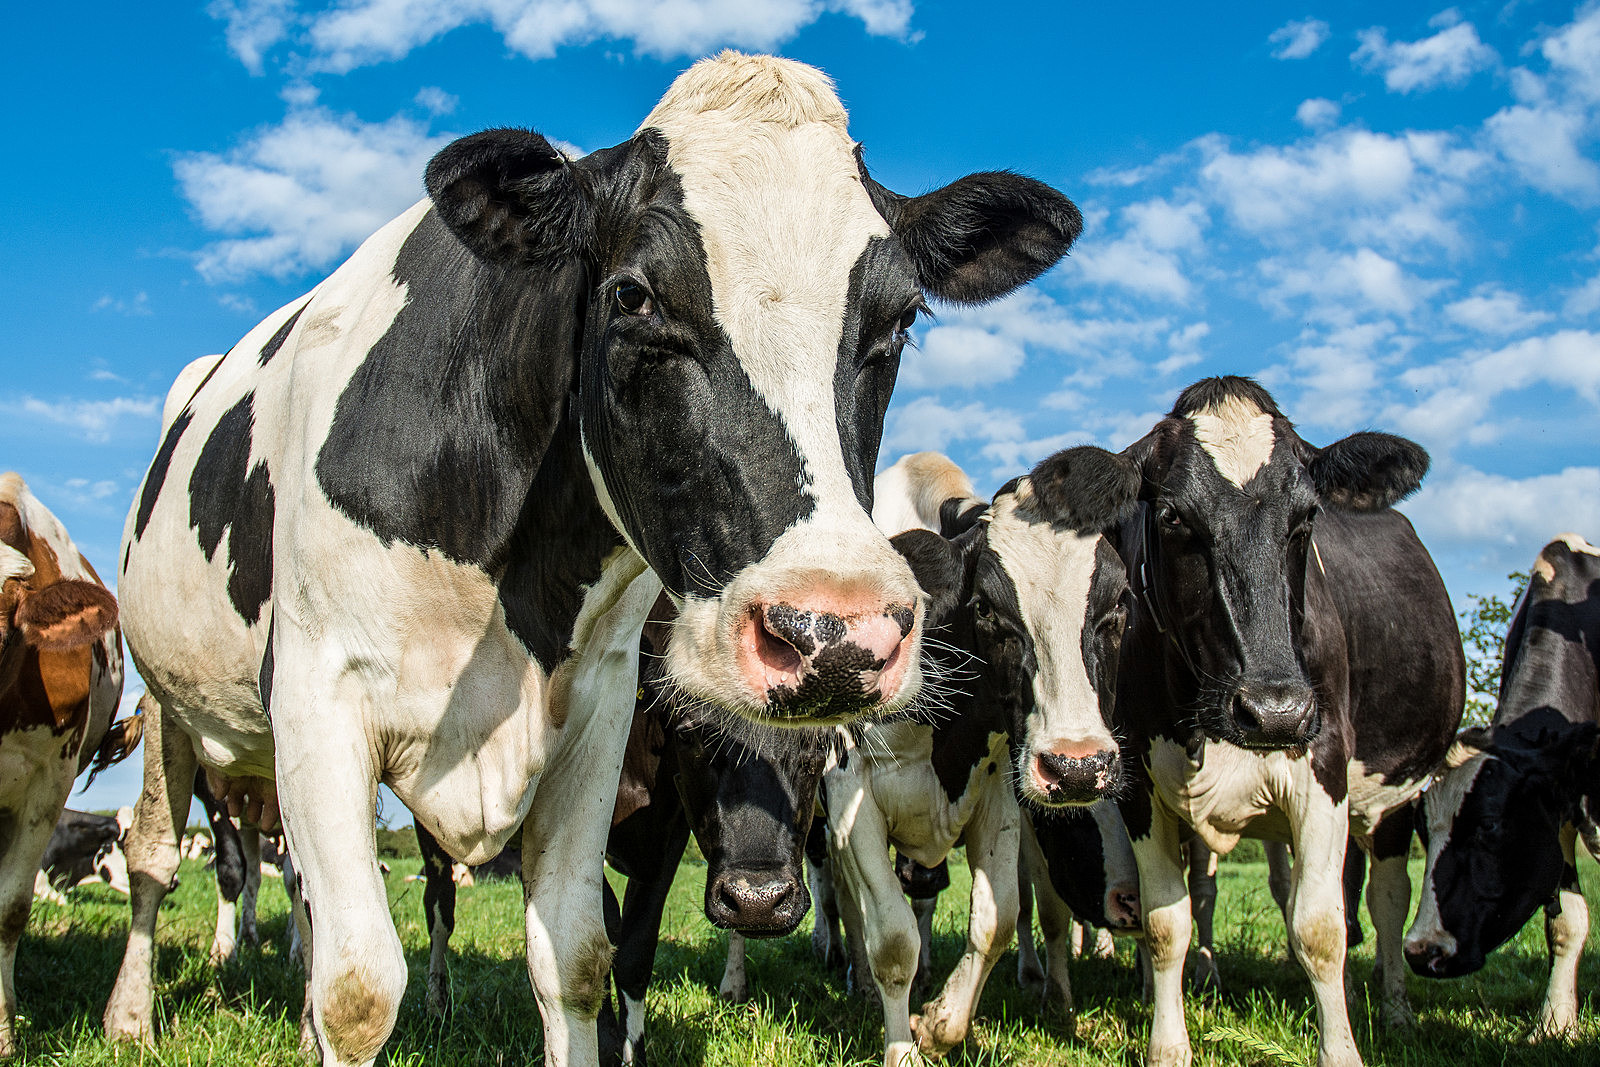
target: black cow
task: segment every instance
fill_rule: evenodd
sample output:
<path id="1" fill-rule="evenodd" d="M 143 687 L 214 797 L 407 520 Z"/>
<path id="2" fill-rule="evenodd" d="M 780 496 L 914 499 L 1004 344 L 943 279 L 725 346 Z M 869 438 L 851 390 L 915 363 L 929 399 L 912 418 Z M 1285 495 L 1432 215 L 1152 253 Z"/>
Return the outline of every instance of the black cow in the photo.
<path id="1" fill-rule="evenodd" d="M 608 1001 L 600 1023 L 603 1061 L 644 1064 L 645 1004 L 666 900 L 691 832 L 707 863 L 703 911 L 713 925 L 730 931 L 729 964 L 721 993 L 730 999 L 744 999 L 743 937 L 774 937 L 791 932 L 811 906 L 802 864 L 819 782 L 833 736 L 828 730 L 777 730 L 749 725 L 677 697 L 663 673 L 672 611 L 663 598 L 643 632 L 639 691 L 606 849 L 609 865 L 629 879 L 620 910 L 607 883 L 608 913 L 618 913 L 612 970 L 617 996 L 614 1010 Z M 448 856 L 419 820 L 416 825 L 426 878 L 424 905 L 431 941 L 428 993 L 429 1009 L 442 1014 L 450 1004 L 443 954 L 454 923 L 455 888 Z"/>
<path id="2" fill-rule="evenodd" d="M 1152 432 L 1119 455 L 1082 447 L 1044 461 L 1031 477 L 1036 491 L 1067 513 L 1085 505 L 1126 513 L 1118 532 L 1134 602 L 1122 640 L 1115 718 L 1127 781 L 1119 794 L 1139 864 L 1144 925 L 1153 960 L 1155 1004 L 1148 1063 L 1162 1067 L 1191 1061 L 1182 1003 L 1182 969 L 1191 934 L 1191 913 L 1181 854 L 1180 827 L 1187 822 L 1210 849 L 1224 854 L 1244 835 L 1291 842 L 1296 852 L 1289 897 L 1289 941 L 1314 986 L 1320 1027 L 1319 1065 L 1337 1067 L 1361 1063 L 1349 1025 L 1344 993 L 1345 922 L 1342 877 L 1348 836 L 1367 846 L 1386 815 L 1405 806 L 1423 789 L 1448 748 L 1464 706 L 1464 660 L 1450 602 L 1433 563 L 1394 503 L 1416 489 L 1427 467 L 1427 454 L 1409 440 L 1363 432 L 1319 449 L 1302 440 L 1265 390 L 1249 379 L 1225 376 L 1191 385 Z M 1369 900 L 1378 934 L 1386 1020 L 1406 1020 L 1400 940 L 1410 890 L 1402 854 L 1375 858 Z"/>
<path id="3" fill-rule="evenodd" d="M 112 883 L 113 879 L 104 862 L 118 845 L 123 829 L 116 817 L 84 812 L 68 808 L 62 810 L 42 857 L 40 868 L 52 888 L 59 891 L 72 888 L 87 879 L 96 878 Z M 124 876 L 123 892 L 127 889 Z"/>
<path id="4" fill-rule="evenodd" d="M 637 682 L 639 632 L 663 589 L 678 609 L 667 665 L 676 687 L 729 713 L 775 724 L 815 725 L 898 711 L 917 699 L 925 601 L 908 567 L 869 520 L 872 472 L 906 334 L 930 297 L 975 304 L 1001 297 L 1055 265 L 1081 230 L 1081 214 L 1061 193 L 1014 173 L 980 173 L 916 197 L 900 197 L 872 180 L 830 79 L 795 61 L 725 52 L 684 72 L 626 141 L 574 160 L 528 129 L 485 130 L 447 145 L 426 167 L 427 198 L 372 236 L 312 292 L 271 315 L 224 355 L 185 370 L 164 409 L 163 436 L 125 523 L 121 576 L 128 646 L 173 729 L 148 771 L 128 845 L 134 912 L 124 963 L 103 1020 L 112 1038 L 152 1038 L 151 944 L 197 759 L 268 822 L 280 813 L 311 910 L 314 1030 L 330 1063 L 365 1064 L 377 1058 L 399 1012 L 407 971 L 377 867 L 371 812 L 380 781 L 456 856 L 481 863 L 523 828 L 528 972 L 544 1017 L 548 1063 L 592 1063 L 608 956 L 600 860 Z"/>
<path id="5" fill-rule="evenodd" d="M 1577 968 L 1589 927 L 1588 909 L 1576 878 L 1575 841 L 1600 813 L 1600 762 L 1595 751 L 1600 725 L 1600 551 L 1577 535 L 1567 533 L 1541 550 L 1507 632 L 1498 706 L 1489 730 L 1465 730 L 1450 753 L 1449 768 L 1423 797 L 1427 865 L 1421 902 L 1405 943 L 1406 959 L 1418 974 L 1439 978 L 1465 975 L 1482 968 L 1487 954 L 1516 934 L 1539 907 L 1544 907 L 1553 970 L 1535 1036 L 1568 1034 L 1577 1026 Z"/>

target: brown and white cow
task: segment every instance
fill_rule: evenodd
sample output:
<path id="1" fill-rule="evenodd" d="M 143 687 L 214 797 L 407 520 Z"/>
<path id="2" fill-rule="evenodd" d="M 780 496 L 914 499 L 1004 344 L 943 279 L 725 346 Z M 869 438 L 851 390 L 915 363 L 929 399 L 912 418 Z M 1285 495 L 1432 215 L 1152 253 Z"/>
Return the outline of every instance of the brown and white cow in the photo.
<path id="1" fill-rule="evenodd" d="M 123 678 L 116 603 L 55 516 L 32 495 L 18 474 L 0 474 L 0 998 L 0 1056 L 16 1053 L 14 964 L 18 941 L 27 923 L 41 861 L 76 777 L 95 757 L 120 700 Z"/>

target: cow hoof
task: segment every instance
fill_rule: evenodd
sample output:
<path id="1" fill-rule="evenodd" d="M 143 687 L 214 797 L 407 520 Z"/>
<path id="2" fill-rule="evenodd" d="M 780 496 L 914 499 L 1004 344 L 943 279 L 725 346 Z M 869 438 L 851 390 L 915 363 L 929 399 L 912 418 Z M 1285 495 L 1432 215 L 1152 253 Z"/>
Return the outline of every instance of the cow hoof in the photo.
<path id="1" fill-rule="evenodd" d="M 1576 1036 L 1577 1020 L 1575 1016 L 1566 1018 L 1542 1017 L 1537 1025 L 1527 1039 L 1528 1044 L 1535 1044 L 1546 1041 L 1570 1040 Z"/>
<path id="2" fill-rule="evenodd" d="M 1147 1058 L 1147 1067 L 1191 1067 L 1192 1059 L 1192 1053 L 1189 1045 L 1186 1043 L 1162 1048 L 1152 1047 Z"/>
<path id="3" fill-rule="evenodd" d="M 1384 1027 L 1393 1030 L 1410 1031 L 1415 1029 L 1417 1024 L 1416 1016 L 1408 1004 L 1402 1003 L 1387 1003 L 1381 1006 L 1380 1017 Z"/>
<path id="4" fill-rule="evenodd" d="M 924 1005 L 923 1013 L 910 1016 L 911 1031 L 920 1052 L 928 1057 L 941 1057 L 964 1038 L 965 1030 L 954 1025 L 936 1003 Z"/>
<path id="5" fill-rule="evenodd" d="M 153 1045 L 153 1028 L 148 1018 L 109 1005 L 103 1017 L 103 1027 L 107 1039 L 115 1043 Z"/>
<path id="6" fill-rule="evenodd" d="M 718 994 L 720 999 L 731 1004 L 743 1004 L 749 1001 L 751 997 L 750 991 L 747 983 L 738 983 L 724 982 L 719 988 Z"/>
<path id="7" fill-rule="evenodd" d="M 446 983 L 429 982 L 426 993 L 425 1003 L 428 1014 L 433 1017 L 442 1019 L 448 1017 L 452 1013 L 453 1005 L 450 992 Z"/>
<path id="8" fill-rule="evenodd" d="M 1019 955 L 1017 974 L 1018 985 L 1023 989 L 1040 996 L 1044 995 L 1045 974 L 1041 965 L 1036 957 L 1023 957 Z"/>

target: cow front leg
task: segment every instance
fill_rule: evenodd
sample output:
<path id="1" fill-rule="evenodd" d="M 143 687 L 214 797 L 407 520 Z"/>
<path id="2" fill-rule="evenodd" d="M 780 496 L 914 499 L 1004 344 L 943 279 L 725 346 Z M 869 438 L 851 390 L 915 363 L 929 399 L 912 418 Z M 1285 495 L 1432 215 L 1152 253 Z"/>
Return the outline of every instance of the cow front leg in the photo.
<path id="1" fill-rule="evenodd" d="M 421 855 L 424 880 L 423 906 L 430 947 L 425 1001 L 428 1014 L 441 1018 L 449 1014 L 452 1006 L 448 962 L 448 946 L 454 925 L 457 887 L 453 877 L 453 860 L 419 819 L 413 821 Z"/>
<path id="2" fill-rule="evenodd" d="M 207 783 L 205 773 L 196 774 L 194 792 L 204 807 L 212 829 L 214 866 L 217 897 L 216 922 L 213 941 L 209 954 L 209 962 L 216 967 L 221 967 L 235 958 L 238 944 L 238 902 L 244 889 L 246 873 L 240 831 L 235 826 L 225 806 L 214 798 Z"/>
<path id="3" fill-rule="evenodd" d="M 1319 1024 L 1318 1067 L 1360 1067 L 1362 1061 L 1351 1031 L 1345 994 L 1346 927 L 1343 876 L 1348 833 L 1347 804 L 1335 804 L 1313 784 L 1300 812 L 1291 818 L 1295 861 L 1292 866 L 1288 901 L 1289 943 L 1313 985 Z"/>
<path id="4" fill-rule="evenodd" d="M 1568 823 L 1561 830 L 1564 870 L 1555 901 L 1546 910 L 1546 933 L 1551 969 L 1547 993 L 1532 1040 L 1571 1035 L 1577 1027 L 1580 996 L 1577 988 L 1578 966 L 1589 929 L 1588 907 L 1579 887 L 1575 863 L 1576 828 Z"/>
<path id="5" fill-rule="evenodd" d="M 1193 921 L 1196 933 L 1196 959 L 1191 984 L 1195 994 L 1214 996 L 1220 993 L 1221 985 L 1214 949 L 1214 919 L 1218 893 L 1217 884 L 1218 862 L 1216 854 L 1196 835 L 1187 845 L 1188 861 L 1188 883 Z"/>
<path id="6" fill-rule="evenodd" d="M 310 923 L 309 990 L 313 1022 L 323 1051 L 323 1067 L 374 1063 L 393 1029 L 407 980 L 407 967 L 389 911 L 386 887 L 378 862 L 375 839 L 378 768 L 366 721 L 369 699 L 352 674 L 320 667 L 343 663 L 343 653 L 330 649 L 293 648 L 293 636 L 277 630 L 277 670 L 272 690 L 279 809 Z M 298 670 L 281 669 L 292 662 Z"/>
<path id="7" fill-rule="evenodd" d="M 261 864 L 261 833 L 255 826 L 246 824 L 240 827 L 239 833 L 244 865 L 244 877 L 239 906 L 239 942 L 252 948 L 260 948 L 260 939 L 257 922 L 257 908 L 262 875 Z"/>
<path id="8" fill-rule="evenodd" d="M 1183 997 L 1183 970 L 1192 930 L 1192 918 L 1176 818 L 1157 803 L 1151 803 L 1149 836 L 1134 839 L 1133 847 L 1139 871 L 1141 900 L 1144 908 L 1145 949 L 1148 960 L 1153 1007 L 1150 1042 L 1147 1060 L 1148 1067 L 1189 1067 L 1192 1053 L 1185 1023 Z"/>
<path id="9" fill-rule="evenodd" d="M 1018 913 L 1018 882 L 1017 869 L 1020 841 L 1020 812 L 1014 792 L 1008 787 L 994 787 L 965 828 L 966 851 L 972 875 L 967 945 L 937 999 L 925 1005 L 919 1019 L 913 1020 L 920 1048 L 937 1056 L 964 1040 L 987 977 L 1013 939 Z"/>
<path id="10" fill-rule="evenodd" d="M 1047 1009 L 1053 1007 L 1062 1013 L 1069 1034 L 1075 1030 L 1075 1007 L 1070 981 L 1069 960 L 1074 954 L 1072 942 L 1076 924 L 1069 909 L 1049 880 L 1048 865 L 1040 849 L 1030 820 L 1023 818 L 1021 839 L 1022 857 L 1021 867 L 1029 873 L 1020 886 L 1024 902 L 1031 897 L 1036 901 L 1040 929 L 1045 951 L 1042 967 L 1036 956 L 1033 966 L 1038 969 L 1037 985 Z M 1031 933 L 1021 920 L 1019 911 L 1019 984 L 1023 984 L 1023 963 L 1020 946 L 1032 944 Z"/>
<path id="11" fill-rule="evenodd" d="M 830 813 L 844 813 L 836 822 L 830 819 L 830 866 L 851 953 L 863 954 L 884 1015 L 884 1067 L 898 1067 L 919 1062 L 911 1025 L 909 1000 L 918 960 L 918 935 L 916 919 L 889 857 L 887 822 L 857 775 L 847 771 L 834 771 L 824 779 Z M 857 982 L 861 979 L 859 967 L 852 965 Z"/>
<path id="12" fill-rule="evenodd" d="M 666 824 L 664 837 L 655 856 L 643 857 L 629 877 L 620 913 L 613 973 L 620 1000 L 622 1039 L 621 1059 L 624 1066 L 645 1063 L 646 1000 L 658 946 L 663 915 L 672 884 L 690 835 L 687 817 L 680 812 Z M 731 932 L 727 969 L 734 969 L 736 954 L 739 980 L 743 980 L 743 938 Z M 722 995 L 726 998 L 741 991 L 730 987 L 725 974 Z M 669 804 L 677 798 L 658 798 L 654 803 Z M 749 998 L 747 984 L 742 991 L 744 1000 Z"/>
<path id="13" fill-rule="evenodd" d="M 1410 908 L 1410 885 L 1408 862 L 1412 831 L 1411 810 L 1409 805 L 1382 820 L 1374 833 L 1366 898 L 1375 933 L 1376 948 L 1375 979 L 1379 990 L 1381 1019 L 1385 1026 L 1393 1028 L 1411 1028 L 1416 1021 L 1408 1000 L 1406 986 L 1407 967 L 1403 953 L 1404 931 Z M 1346 914 L 1347 926 L 1359 931 L 1351 915 Z M 1347 893 L 1346 908 L 1350 908 L 1353 902 Z M 1356 860 L 1364 858 L 1357 851 Z"/>
<path id="14" fill-rule="evenodd" d="M 840 908 L 826 851 L 826 841 L 821 842 L 823 850 L 820 856 L 814 854 L 811 844 L 808 839 L 806 868 L 809 888 L 813 903 L 813 928 L 811 939 L 813 953 L 825 969 L 845 969 L 849 962 L 842 932 Z M 823 819 L 815 818 L 812 825 L 812 833 L 826 835 L 826 825 Z"/>
<path id="15" fill-rule="evenodd" d="M 36 876 L 57 821 L 70 793 L 77 758 L 49 759 L 42 768 L 35 771 L 15 808 L 0 815 L 0 840 L 5 842 L 0 854 L 0 1058 L 16 1055 L 15 1015 L 16 1011 L 15 961 L 18 944 L 28 922 Z"/>
<path id="16" fill-rule="evenodd" d="M 750 998 L 750 992 L 746 964 L 747 943 L 745 938 L 736 931 L 729 931 L 728 948 L 724 972 L 718 991 L 720 998 L 730 1003 L 739 1004 L 747 1002 Z"/>
<path id="17" fill-rule="evenodd" d="M 180 859 L 179 842 L 186 823 L 198 760 L 188 736 L 164 713 L 152 696 L 142 700 L 144 760 L 143 785 L 124 844 L 129 877 L 131 918 L 128 941 L 120 969 L 103 1016 L 104 1032 L 113 1040 L 153 1041 L 153 946 L 159 909 L 177 874 Z"/>

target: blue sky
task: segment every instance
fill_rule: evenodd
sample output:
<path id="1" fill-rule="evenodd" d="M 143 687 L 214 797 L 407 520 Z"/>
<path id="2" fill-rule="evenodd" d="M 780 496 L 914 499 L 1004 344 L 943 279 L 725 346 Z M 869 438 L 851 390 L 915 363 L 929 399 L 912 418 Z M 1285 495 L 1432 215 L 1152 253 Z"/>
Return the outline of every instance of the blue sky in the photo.
<path id="1" fill-rule="evenodd" d="M 0 73 L 11 162 L 0 174 L 5 200 L 0 466 L 17 468 L 104 573 L 111 573 L 125 510 L 156 443 L 161 401 L 174 374 L 195 355 L 223 351 L 263 316 L 313 285 L 368 233 L 420 197 L 423 163 L 448 138 L 492 125 L 526 125 L 586 150 L 623 141 L 680 68 L 721 46 L 774 51 L 818 65 L 834 76 L 876 177 L 899 192 L 917 193 L 972 170 L 1009 167 L 1049 181 L 1078 200 L 1088 224 L 1071 258 L 1024 293 L 981 310 L 942 309 L 906 361 L 886 431 L 885 460 L 924 447 L 948 450 L 987 491 L 1057 447 L 1089 441 L 1120 449 L 1144 432 L 1188 381 L 1214 372 L 1257 375 L 1313 443 L 1369 427 L 1408 434 L 1431 449 L 1435 465 L 1423 492 L 1406 505 L 1455 595 L 1499 591 L 1555 532 L 1600 530 L 1600 3 L 1377 4 L 937 4 L 912 0 L 352 0 L 330 5 L 277 0 L 216 0 L 208 6 L 89 4 L 70 20 L 34 4 L 9 13 L 14 47 Z M 133 799 L 137 773 L 118 773 L 73 803 L 103 806 Z"/>

